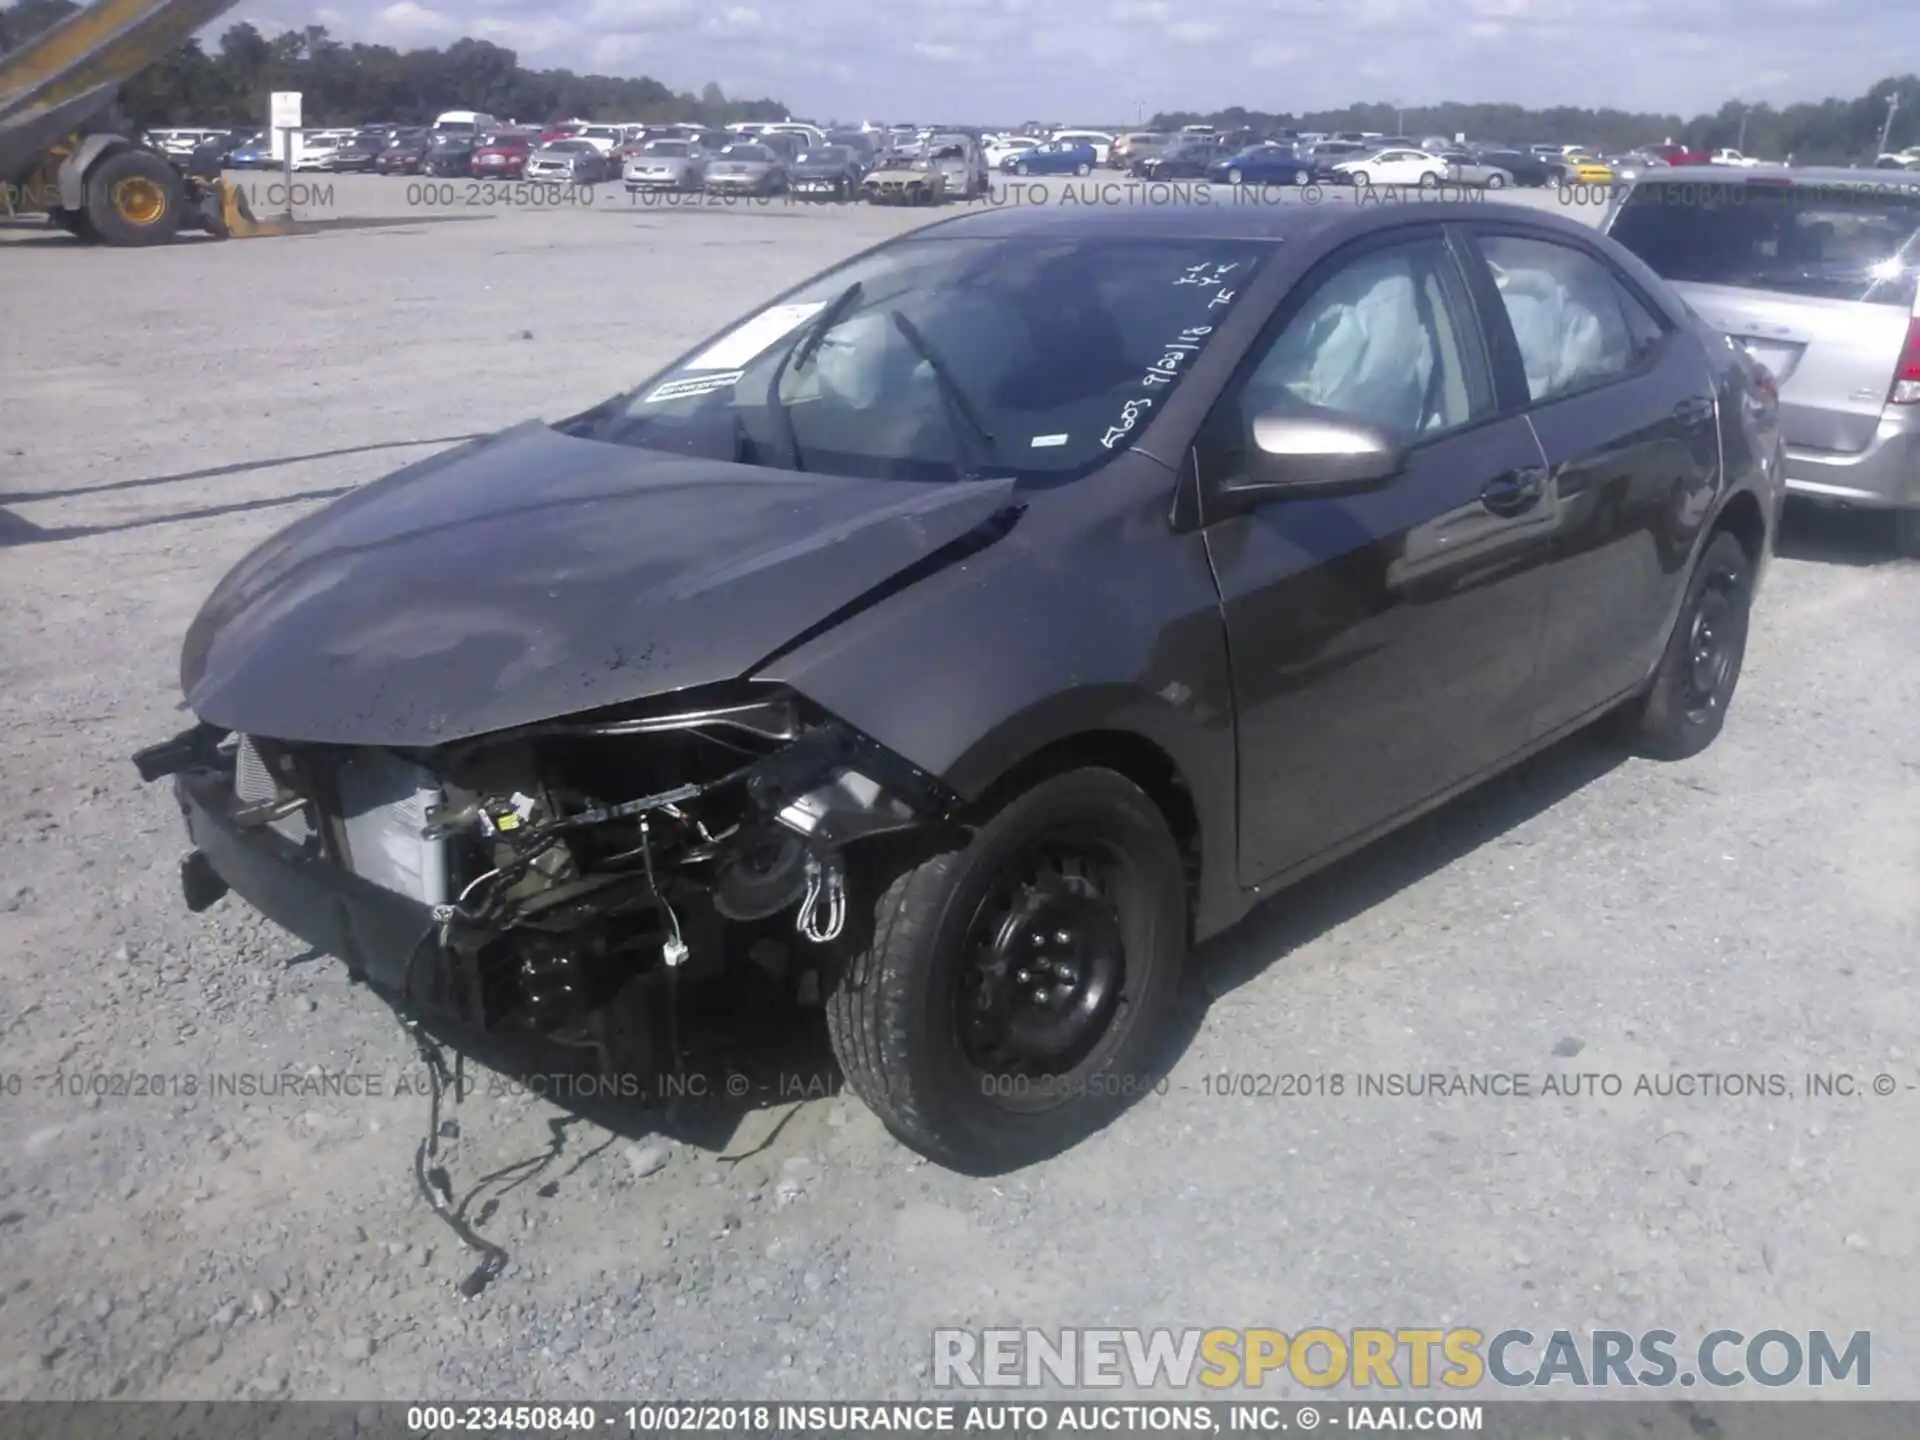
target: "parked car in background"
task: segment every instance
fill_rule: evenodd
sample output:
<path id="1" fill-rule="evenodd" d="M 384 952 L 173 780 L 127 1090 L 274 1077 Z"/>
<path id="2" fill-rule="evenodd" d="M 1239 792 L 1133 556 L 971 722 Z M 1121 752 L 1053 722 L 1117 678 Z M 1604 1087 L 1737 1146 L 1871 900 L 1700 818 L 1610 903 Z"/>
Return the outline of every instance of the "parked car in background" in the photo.
<path id="1" fill-rule="evenodd" d="M 524 178 L 528 181 L 580 185 L 596 183 L 606 178 L 606 159 L 599 146 L 584 138 L 572 138 L 544 144 L 533 150 L 524 163 Z"/>
<path id="2" fill-rule="evenodd" d="M 1123 171 L 1129 169 L 1133 162 L 1158 151 L 1167 145 L 1169 138 L 1164 132 L 1137 131 L 1124 133 L 1116 137 L 1108 152 L 1107 163 L 1112 168 Z"/>
<path id="3" fill-rule="evenodd" d="M 381 174 L 416 175 L 422 173 L 423 164 L 434 143 L 431 137 L 423 131 L 400 134 L 375 160 L 375 172 Z"/>
<path id="4" fill-rule="evenodd" d="M 1147 180 L 1204 179 L 1215 162 L 1230 152 L 1211 135 L 1189 138 L 1133 163 L 1129 172 Z"/>
<path id="5" fill-rule="evenodd" d="M 756 196 L 776 195 L 786 189 L 787 181 L 787 163 L 772 147 L 755 141 L 728 144 L 710 158 L 706 167 L 705 186 L 708 193 Z"/>
<path id="6" fill-rule="evenodd" d="M 362 131 L 341 141 L 325 158 L 321 168 L 332 173 L 371 173 L 376 169 L 378 157 L 389 145 L 384 131 Z"/>
<path id="7" fill-rule="evenodd" d="M 1602 187 L 1611 185 L 1617 179 L 1613 168 L 1598 158 L 1589 154 L 1573 154 L 1566 157 L 1561 163 L 1563 183 Z"/>
<path id="8" fill-rule="evenodd" d="M 1042 143 L 1038 138 L 1026 136 L 1007 136 L 989 143 L 983 148 L 987 165 L 996 170 L 1004 169 L 1006 160 L 1030 152 Z"/>
<path id="9" fill-rule="evenodd" d="M 788 189 L 798 199 L 846 201 L 856 197 L 867 169 L 860 156 L 850 147 L 839 145 L 824 145 L 803 150 L 789 169 Z"/>
<path id="10" fill-rule="evenodd" d="M 1347 162 L 1373 153 L 1372 148 L 1355 142 L 1327 139 L 1313 143 L 1307 152 L 1313 161 L 1313 178 L 1317 183 L 1351 184 L 1349 177 L 1337 167 Z"/>
<path id="11" fill-rule="evenodd" d="M 1244 184 L 1305 186 L 1313 180 L 1313 164 L 1310 156 L 1303 154 L 1296 146 L 1268 143 L 1254 146 L 1214 161 L 1207 171 L 1207 178 L 1215 182 L 1236 185 Z"/>
<path id="12" fill-rule="evenodd" d="M 282 160 L 275 148 L 275 139 L 270 135 L 263 134 L 258 138 L 241 144 L 229 152 L 225 159 L 225 168 L 237 170 L 261 170 L 281 167 Z"/>
<path id="13" fill-rule="evenodd" d="M 1546 162 L 1532 152 L 1513 146 L 1485 143 L 1468 145 L 1463 149 L 1479 163 L 1505 171 L 1513 185 L 1524 188 L 1547 186 L 1552 180 Z"/>
<path id="14" fill-rule="evenodd" d="M 1678 143 L 1669 141 L 1660 144 L 1641 147 L 1647 154 L 1657 157 L 1670 166 L 1696 165 L 1709 163 L 1710 158 L 1707 152 Z"/>
<path id="15" fill-rule="evenodd" d="M 705 184 L 707 153 L 697 142 L 685 139 L 658 139 L 644 142 L 635 153 L 628 154 L 621 177 L 630 192 L 664 191 L 689 192 L 701 190 Z"/>
<path id="16" fill-rule="evenodd" d="M 1094 152 L 1096 166 L 1106 166 L 1115 138 L 1111 133 L 1101 131 L 1068 129 L 1057 131 L 1048 138 L 1054 142 L 1073 144 L 1084 144 Z"/>
<path id="17" fill-rule="evenodd" d="M 429 147 L 421 159 L 420 170 L 421 175 L 439 178 L 470 178 L 472 170 L 472 159 L 478 147 L 478 137 L 472 132 L 454 130 L 433 133 Z"/>
<path id="18" fill-rule="evenodd" d="M 1339 162 L 1333 169 L 1351 183 L 1361 187 L 1384 187 L 1415 186 L 1434 188 L 1444 183 L 1448 176 L 1448 163 L 1438 156 L 1422 151 L 1404 148 L 1388 148 L 1360 158 Z"/>
<path id="19" fill-rule="evenodd" d="M 1699 176 L 1678 168 L 1644 175 L 1614 198 L 1602 228 L 1667 280 L 1707 322 L 1734 339 L 1770 371 L 1779 386 L 1788 490 L 1812 502 L 1891 512 L 1901 552 L 1920 558 L 1920 239 L 1920 196 L 1877 181 L 1874 170 L 1804 169 Z"/>
<path id="20" fill-rule="evenodd" d="M 1713 151 L 1709 159 L 1709 164 L 1739 168 L 1753 168 L 1766 163 L 1757 158 L 1747 156 L 1741 150 L 1730 148 L 1724 148 Z"/>
<path id="21" fill-rule="evenodd" d="M 1449 184 L 1496 189 L 1504 188 L 1516 182 L 1511 171 L 1469 151 L 1451 148 L 1438 154 L 1446 166 L 1446 179 Z"/>
<path id="22" fill-rule="evenodd" d="M 531 134 L 502 134 L 493 136 L 475 150 L 471 162 L 471 171 L 475 178 L 513 180 L 523 179 L 526 165 L 534 150 L 536 142 Z"/>
<path id="23" fill-rule="evenodd" d="M 860 194 L 871 205 L 938 205 L 950 198 L 952 177 L 928 156 L 918 155 L 910 158 L 891 157 L 878 163 L 862 178 Z"/>
<path id="24" fill-rule="evenodd" d="M 1001 163 L 1001 171 L 1021 176 L 1066 174 L 1089 175 L 1098 161 L 1093 147 L 1083 142 L 1049 140 L 1027 150 L 1006 157 Z"/>
<path id="25" fill-rule="evenodd" d="M 1920 152 L 1904 151 L 1880 154 L 1873 163 L 1873 168 L 1885 169 L 1912 170 L 1920 169 Z"/>
<path id="26" fill-rule="evenodd" d="M 991 176 L 977 139 L 964 133 L 942 132 L 929 137 L 922 156 L 928 167 L 945 175 L 945 195 L 970 201 L 989 194 L 991 187 Z"/>

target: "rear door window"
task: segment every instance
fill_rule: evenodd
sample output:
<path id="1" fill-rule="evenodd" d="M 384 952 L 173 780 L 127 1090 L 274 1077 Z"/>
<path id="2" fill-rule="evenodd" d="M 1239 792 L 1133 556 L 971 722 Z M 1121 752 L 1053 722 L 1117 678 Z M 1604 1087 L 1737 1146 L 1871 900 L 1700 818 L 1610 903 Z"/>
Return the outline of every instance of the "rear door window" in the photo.
<path id="1" fill-rule="evenodd" d="M 1625 291 L 1605 266 L 1583 251 L 1568 245 L 1517 236 L 1490 234 L 1479 236 L 1479 246 L 1498 288 L 1523 361 L 1532 401 L 1538 403 L 1627 376 L 1640 368 L 1665 331 L 1637 299 Z"/>
<path id="2" fill-rule="evenodd" d="M 1766 185 L 1661 181 L 1633 188 L 1614 217 L 1609 233 L 1667 279 L 1913 308 L 1920 261 L 1920 186 L 1862 185 Z"/>

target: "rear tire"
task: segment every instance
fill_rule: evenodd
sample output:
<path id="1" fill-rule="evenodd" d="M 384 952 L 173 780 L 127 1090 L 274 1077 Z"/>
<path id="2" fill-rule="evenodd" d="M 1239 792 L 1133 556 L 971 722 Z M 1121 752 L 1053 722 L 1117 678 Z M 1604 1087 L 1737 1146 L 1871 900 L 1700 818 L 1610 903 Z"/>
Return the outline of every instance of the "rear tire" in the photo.
<path id="1" fill-rule="evenodd" d="M 1706 749 L 1721 731 L 1737 685 L 1748 635 L 1754 565 L 1735 535 L 1722 530 L 1711 539 L 1694 570 L 1680 613 L 1649 690 L 1621 713 L 1629 743 L 1642 754 L 1668 761 L 1688 758 Z"/>
<path id="2" fill-rule="evenodd" d="M 905 1145 L 969 1173 L 995 1173 L 1055 1154 L 1100 1128 L 1157 1082 L 1151 1073 L 1156 1033 L 1174 1005 L 1189 937 L 1185 880 L 1180 851 L 1160 811 L 1141 789 L 1112 769 L 1082 768 L 1048 778 L 1018 795 L 981 823 L 964 846 L 926 859 L 892 879 L 873 907 L 871 929 L 831 986 L 826 1005 L 829 1036 L 851 1088 Z"/>
<path id="3" fill-rule="evenodd" d="M 1506 176 L 1500 172 L 1494 172 L 1488 175 L 1486 182 L 1486 188 L 1493 189 L 1500 189 L 1505 187 L 1507 183 Z"/>
<path id="4" fill-rule="evenodd" d="M 148 151 L 128 148 L 109 155 L 95 166 L 87 180 L 86 214 L 92 228 L 103 242 L 118 246 L 143 246 L 167 243 L 178 233 L 187 201 L 180 176 L 168 161 Z"/>

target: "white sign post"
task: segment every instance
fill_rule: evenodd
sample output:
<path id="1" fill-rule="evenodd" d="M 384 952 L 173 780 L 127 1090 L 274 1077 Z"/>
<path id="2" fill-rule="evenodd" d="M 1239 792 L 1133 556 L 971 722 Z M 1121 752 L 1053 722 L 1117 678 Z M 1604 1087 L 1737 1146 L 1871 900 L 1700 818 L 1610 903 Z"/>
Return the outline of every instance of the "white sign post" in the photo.
<path id="1" fill-rule="evenodd" d="M 272 92 L 270 98 L 270 119 L 269 128 L 273 141 L 274 152 L 281 156 L 286 200 L 286 214 L 292 216 L 292 151 L 296 135 L 302 127 L 302 92 Z"/>

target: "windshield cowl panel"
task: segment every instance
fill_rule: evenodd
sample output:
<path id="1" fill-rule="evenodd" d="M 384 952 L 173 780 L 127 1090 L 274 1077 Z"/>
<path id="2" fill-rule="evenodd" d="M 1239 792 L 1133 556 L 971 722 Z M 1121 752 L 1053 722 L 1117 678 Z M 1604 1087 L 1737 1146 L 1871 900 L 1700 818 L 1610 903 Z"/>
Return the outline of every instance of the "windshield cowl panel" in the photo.
<path id="1" fill-rule="evenodd" d="M 1128 448 L 1181 383 L 1270 251 L 1259 241 L 1146 237 L 1037 239 L 998 237 L 900 240 L 818 277 L 731 327 L 626 395 L 600 406 L 580 433 L 602 441 L 731 462 L 885 479 L 958 480 L 993 475 L 1050 483 L 1079 478 Z"/>

